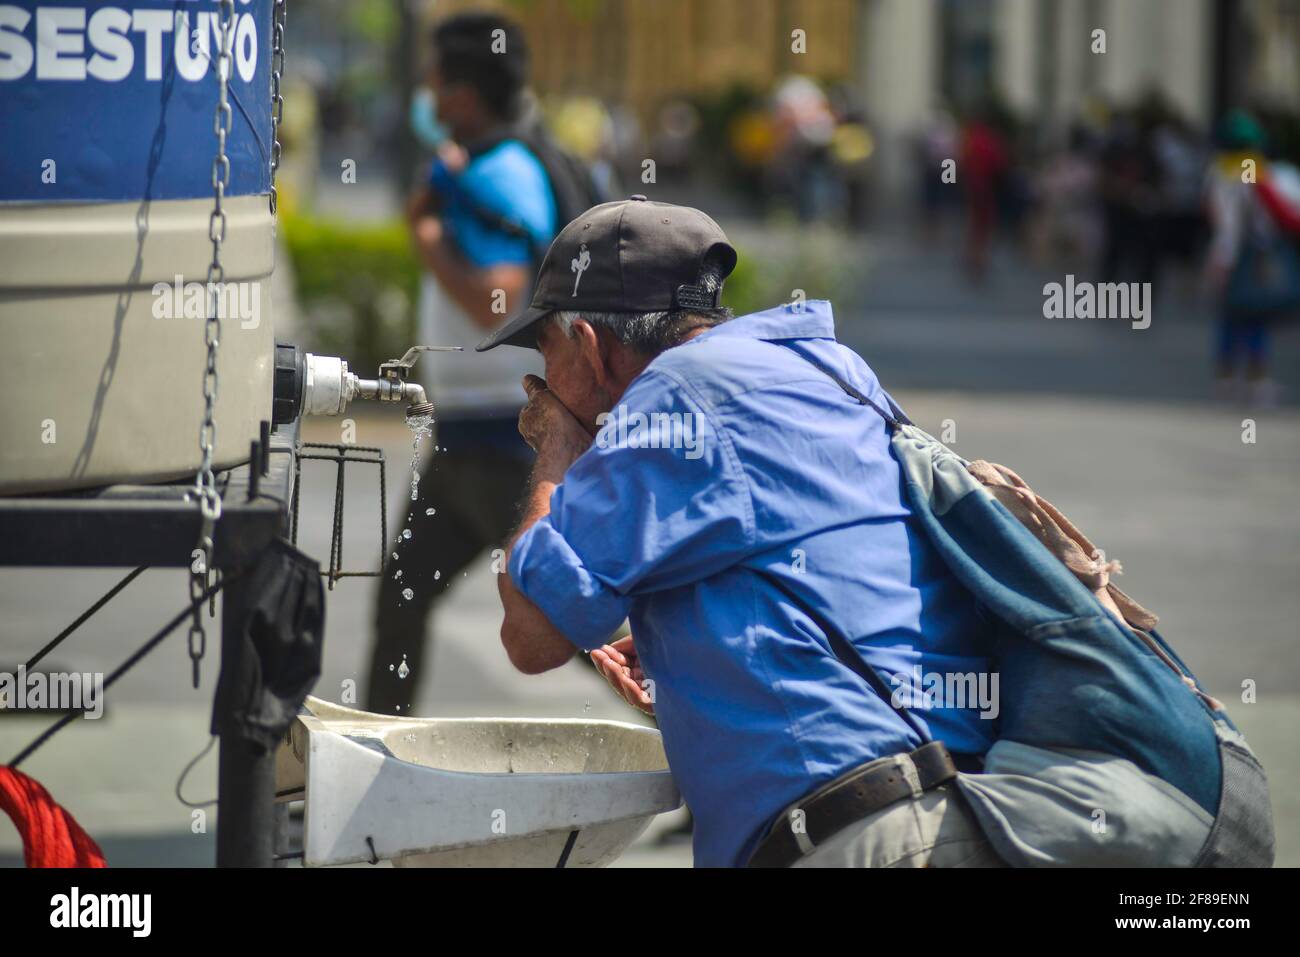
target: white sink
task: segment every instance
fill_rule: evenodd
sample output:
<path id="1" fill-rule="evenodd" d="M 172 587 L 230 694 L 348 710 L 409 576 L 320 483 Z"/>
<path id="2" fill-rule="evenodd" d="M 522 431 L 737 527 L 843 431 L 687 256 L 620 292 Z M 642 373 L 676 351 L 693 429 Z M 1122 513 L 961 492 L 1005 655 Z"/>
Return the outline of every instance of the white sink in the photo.
<path id="1" fill-rule="evenodd" d="M 277 754 L 277 791 L 284 800 L 305 800 L 303 864 L 313 866 L 391 860 L 395 866 L 558 866 L 604 866 L 613 861 L 656 815 L 680 807 L 681 799 L 668 770 L 658 731 L 622 722 L 578 719 L 442 718 L 398 718 L 363 712 L 309 697 Z"/>

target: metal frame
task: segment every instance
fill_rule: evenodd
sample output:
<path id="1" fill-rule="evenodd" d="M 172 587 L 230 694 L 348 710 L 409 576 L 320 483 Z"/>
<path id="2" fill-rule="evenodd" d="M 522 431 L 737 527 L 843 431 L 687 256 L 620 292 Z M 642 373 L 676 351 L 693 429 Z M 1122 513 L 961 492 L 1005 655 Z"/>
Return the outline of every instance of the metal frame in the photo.
<path id="1" fill-rule="evenodd" d="M 94 490 L 0 499 L 0 567 L 190 567 L 202 518 L 192 496 L 192 479 L 185 484 L 117 485 Z M 295 422 L 272 434 L 264 423 L 261 441 L 252 442 L 250 462 L 221 473 L 222 515 L 215 528 L 213 569 L 224 573 L 253 567 L 265 549 L 288 533 L 290 504 L 295 494 L 297 427 Z M 243 741 L 222 739 L 219 758 L 217 866 L 271 866 L 273 857 L 274 785 L 275 751 L 261 753 Z M 222 668 L 236 659 L 244 613 L 260 584 L 250 576 L 232 576 L 222 593 Z"/>
<path id="2" fill-rule="evenodd" d="M 192 478 L 181 483 L 157 485 L 117 485 L 86 491 L 6 498 L 0 496 L 0 566 L 51 567 L 190 567 L 201 520 L 197 506 L 191 496 Z M 274 538 L 284 537 L 288 526 L 288 506 L 293 493 L 295 446 L 298 431 L 295 424 L 270 435 L 267 474 L 251 476 L 248 464 L 221 473 L 222 515 L 215 529 L 213 567 L 223 570 L 244 566 L 257 557 Z"/>
<path id="3" fill-rule="evenodd" d="M 386 500 L 386 462 L 383 450 L 378 447 L 331 443 L 304 443 L 298 445 L 295 458 L 289 541 L 296 546 L 298 533 L 301 481 L 301 466 L 303 461 L 329 461 L 337 463 L 337 472 L 329 567 L 326 575 L 329 589 L 333 590 L 335 582 L 344 577 L 377 577 L 383 574 L 388 546 Z M 375 571 L 347 571 L 342 569 L 343 528 L 344 522 L 344 490 L 347 464 L 376 464 L 379 469 L 380 517 L 379 566 Z"/>

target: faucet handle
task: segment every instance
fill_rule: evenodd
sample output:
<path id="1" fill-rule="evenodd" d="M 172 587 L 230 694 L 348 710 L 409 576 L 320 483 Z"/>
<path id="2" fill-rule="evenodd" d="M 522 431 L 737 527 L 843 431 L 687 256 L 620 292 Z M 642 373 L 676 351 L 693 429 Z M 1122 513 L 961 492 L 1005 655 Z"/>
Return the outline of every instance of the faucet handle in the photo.
<path id="1" fill-rule="evenodd" d="M 452 352 L 463 351 L 463 347 L 457 346 L 433 346 L 417 345 L 410 347 L 400 359 L 391 359 L 381 364 L 379 368 L 379 376 L 388 380 L 404 381 L 422 352 Z"/>

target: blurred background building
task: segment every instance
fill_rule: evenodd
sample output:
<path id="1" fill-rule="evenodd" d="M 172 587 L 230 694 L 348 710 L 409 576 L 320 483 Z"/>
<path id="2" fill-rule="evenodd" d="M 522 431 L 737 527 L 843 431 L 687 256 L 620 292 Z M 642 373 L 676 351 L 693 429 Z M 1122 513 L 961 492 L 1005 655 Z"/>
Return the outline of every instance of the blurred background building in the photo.
<path id="1" fill-rule="evenodd" d="M 919 230 L 929 242 L 964 233 L 966 272 L 978 278 L 986 247 L 1019 243 L 1036 257 L 1064 251 L 1083 264 L 1114 257 L 1103 201 L 1111 171 L 1139 154 L 1155 153 L 1158 169 L 1147 177 L 1164 202 L 1199 214 L 1218 121 L 1232 108 L 1250 109 L 1267 130 L 1270 156 L 1300 157 L 1300 0 L 506 0 L 315 0 L 290 28 L 285 189 L 298 220 L 286 224 L 308 300 L 331 347 L 371 354 L 372 338 L 408 329 L 412 280 L 394 285 L 389 279 L 415 270 L 413 258 L 394 268 L 401 235 L 380 225 L 397 222 L 403 199 L 427 161 L 406 120 L 426 58 L 429 27 L 440 17 L 474 8 L 502 11 L 518 20 L 530 41 L 534 89 L 555 136 L 626 191 L 703 205 L 730 222 L 819 224 L 846 230 Z M 341 291 L 338 270 L 313 258 L 361 242 L 385 249 L 384 297 L 364 278 Z M 1208 227 L 1199 221 L 1195 240 L 1166 259 L 1192 265 L 1200 255 Z M 320 233 L 321 216 L 372 224 L 371 232 Z M 972 174 L 954 185 L 941 180 L 942 163 L 951 158 Z M 755 292 L 754 303 L 782 289 L 781 282 Z M 356 175 L 346 182 L 339 169 L 350 160 Z"/>
<path id="2" fill-rule="evenodd" d="M 707 0 L 319 0 L 312 5 L 322 15 L 297 17 L 289 42 L 298 77 L 314 87 L 327 152 L 383 146 L 384 158 L 414 162 L 415 146 L 402 124 L 425 50 L 426 26 L 442 16 L 469 9 L 497 9 L 518 18 L 531 42 L 535 88 L 576 145 L 592 153 L 601 145 L 616 148 L 627 163 L 687 136 L 698 154 L 667 159 L 702 161 L 722 148 L 753 161 L 763 156 L 762 132 L 745 125 L 745 113 L 791 74 L 815 79 L 841 113 L 863 118 L 871 135 L 873 192 L 887 198 L 912 181 L 909 145 L 939 110 L 958 115 L 991 106 L 1046 145 L 1083 117 L 1102 123 L 1109 112 L 1157 99 L 1203 132 L 1230 107 L 1250 107 L 1293 117 L 1300 112 L 1300 0 Z M 610 143 L 597 143 L 592 128 L 596 106 L 608 114 Z M 1095 30 L 1104 30 L 1104 48 L 1096 49 Z"/>

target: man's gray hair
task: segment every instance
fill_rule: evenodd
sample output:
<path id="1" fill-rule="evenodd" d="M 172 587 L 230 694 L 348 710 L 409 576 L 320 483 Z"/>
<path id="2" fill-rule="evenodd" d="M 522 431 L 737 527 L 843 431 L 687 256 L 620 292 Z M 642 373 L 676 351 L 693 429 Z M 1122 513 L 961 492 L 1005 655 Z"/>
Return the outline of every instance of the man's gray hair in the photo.
<path id="1" fill-rule="evenodd" d="M 581 319 L 595 327 L 608 330 L 622 345 L 641 354 L 653 356 L 681 343 L 685 336 L 696 329 L 713 327 L 732 318 L 731 310 L 726 308 L 703 311 L 663 311 L 639 313 L 576 311 L 556 311 L 550 318 L 567 337 L 572 338 L 573 323 Z"/>

